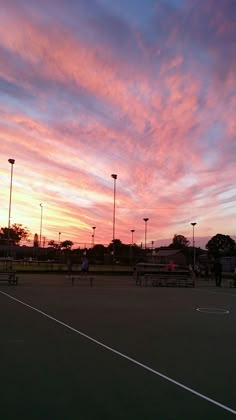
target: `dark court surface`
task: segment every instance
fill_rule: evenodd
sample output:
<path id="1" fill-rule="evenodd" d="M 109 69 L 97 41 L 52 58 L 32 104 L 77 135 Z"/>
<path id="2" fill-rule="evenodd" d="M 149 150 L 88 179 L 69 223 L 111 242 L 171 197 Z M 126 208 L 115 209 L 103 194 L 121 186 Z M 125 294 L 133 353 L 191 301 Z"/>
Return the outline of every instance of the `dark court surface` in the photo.
<path id="1" fill-rule="evenodd" d="M 116 279 L 114 285 L 100 284 L 91 288 L 85 285 L 73 287 L 69 284 L 60 282 L 48 285 L 22 283 L 19 287 L 0 286 L 0 318 L 1 344 L 0 348 L 1 366 L 0 419 L 171 419 L 226 419 L 235 418 L 235 414 L 226 408 L 236 410 L 235 350 L 236 292 L 229 289 L 140 288 L 131 283 L 120 282 Z M 212 313 L 198 312 L 197 308 L 222 309 L 227 313 Z M 172 383 L 156 373 L 162 374 L 178 383 Z M 11 296 L 30 306 L 26 306 L 6 295 Z M 190 390 L 195 390 L 203 396 L 195 395 Z M 152 368 L 155 372 L 148 371 L 145 366 Z M 213 402 L 205 400 L 202 396 L 210 398 Z M 179 384 L 185 385 L 188 389 L 181 388 Z M 100 342 L 111 349 L 104 348 Z M 36 312 L 33 307 L 43 312 Z M 54 318 L 47 318 L 44 313 Z M 99 342 L 91 341 L 89 337 Z M 88 336 L 84 337 L 79 332 Z"/>

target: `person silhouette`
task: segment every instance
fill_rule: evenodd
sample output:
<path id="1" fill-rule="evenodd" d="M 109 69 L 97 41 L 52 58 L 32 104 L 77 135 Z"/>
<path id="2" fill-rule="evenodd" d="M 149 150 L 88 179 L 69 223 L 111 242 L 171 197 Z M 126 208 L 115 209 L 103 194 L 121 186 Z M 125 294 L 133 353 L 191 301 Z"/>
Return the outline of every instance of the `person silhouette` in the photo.
<path id="1" fill-rule="evenodd" d="M 213 266 L 214 272 L 216 285 L 217 287 L 221 287 L 222 277 L 222 265 L 220 261 L 221 260 L 216 260 L 214 264 L 214 268 Z"/>
<path id="2" fill-rule="evenodd" d="M 84 256 L 82 261 L 81 268 L 81 272 L 85 274 L 87 274 L 89 269 L 89 264 L 88 260 L 86 256 Z"/>

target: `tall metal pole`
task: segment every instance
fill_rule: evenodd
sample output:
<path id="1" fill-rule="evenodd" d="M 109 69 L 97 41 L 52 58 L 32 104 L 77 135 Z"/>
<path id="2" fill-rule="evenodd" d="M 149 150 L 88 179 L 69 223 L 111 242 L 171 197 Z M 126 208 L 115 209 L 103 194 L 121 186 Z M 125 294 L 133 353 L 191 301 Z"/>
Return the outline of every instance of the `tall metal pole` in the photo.
<path id="1" fill-rule="evenodd" d="M 145 223 L 145 248 L 146 250 L 146 246 L 147 232 L 147 220 L 148 222 L 149 218 L 143 218 L 143 219 Z"/>
<path id="2" fill-rule="evenodd" d="M 111 176 L 114 180 L 114 194 L 113 211 L 113 242 L 114 244 L 115 234 L 115 214 L 116 206 L 115 208 L 116 200 L 116 184 L 117 174 L 112 174 Z"/>
<path id="3" fill-rule="evenodd" d="M 115 208 L 116 200 L 116 184 L 117 174 L 111 174 L 111 176 L 114 180 L 114 195 L 113 212 L 113 241 L 112 239 L 113 244 L 112 257 L 113 263 L 114 265 L 115 257 L 115 212 L 116 206 Z"/>
<path id="4" fill-rule="evenodd" d="M 196 222 L 192 222 L 191 224 L 193 227 L 193 270 L 195 270 L 195 243 L 194 232 L 194 228 L 197 223 Z"/>
<path id="5" fill-rule="evenodd" d="M 131 243 L 133 246 L 133 234 L 135 231 L 133 228 L 131 231 L 132 236 L 131 239 Z"/>
<path id="6" fill-rule="evenodd" d="M 92 240 L 92 246 L 94 246 L 95 240 L 95 231 L 96 227 L 94 226 L 91 228 L 93 229 Z"/>
<path id="7" fill-rule="evenodd" d="M 43 211 L 43 207 L 42 203 L 40 203 L 41 211 L 40 226 L 40 246 L 41 248 L 41 244 L 42 232 L 42 225 Z"/>
<path id="8" fill-rule="evenodd" d="M 59 239 L 58 244 L 60 248 L 60 240 L 61 232 L 59 232 Z"/>
<path id="9" fill-rule="evenodd" d="M 8 223 L 8 250 L 9 252 L 10 239 L 10 235 L 11 217 L 11 208 L 12 192 L 12 188 L 13 170 L 13 166 L 15 162 L 15 160 L 13 159 L 8 159 L 8 161 L 11 165 L 11 172 L 10 185 L 10 189 L 9 206 Z"/>

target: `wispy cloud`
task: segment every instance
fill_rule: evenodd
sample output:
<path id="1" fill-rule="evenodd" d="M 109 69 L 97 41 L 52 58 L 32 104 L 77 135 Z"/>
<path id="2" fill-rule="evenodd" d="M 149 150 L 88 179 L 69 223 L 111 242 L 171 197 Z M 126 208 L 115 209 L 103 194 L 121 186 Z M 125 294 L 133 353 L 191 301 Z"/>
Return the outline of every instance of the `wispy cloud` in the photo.
<path id="1" fill-rule="evenodd" d="M 198 223 L 197 228 L 201 236 L 218 233 L 236 234 L 234 221 L 235 185 L 236 84 L 235 80 L 236 58 L 235 54 L 236 37 L 234 26 L 236 15 L 235 2 L 230 0 L 203 2 L 148 1 L 136 7 L 131 0 L 114 5 L 105 0 L 86 2 L 44 2 L 12 1 L 8 2 L 1 0 L 2 11 L 0 18 L 0 86 L 1 90 L 0 117 L 2 208 L 0 219 L 1 225 L 6 225 L 9 193 L 9 167 L 6 159 L 13 156 L 16 160 L 14 171 L 12 221 L 26 224 L 33 233 L 39 230 L 39 203 L 45 203 L 44 222 L 44 233 L 47 238 L 57 239 L 57 232 L 64 230 L 74 241 L 89 242 L 92 226 L 97 224 L 96 241 L 108 243 L 112 236 L 113 186 L 112 173 L 118 173 L 117 188 L 116 236 L 125 242 L 130 242 L 130 229 L 135 228 L 136 242 L 142 241 L 144 233 L 143 217 L 149 217 L 149 239 L 153 240 L 172 236 L 176 233 L 191 235 L 190 223 L 194 218 Z"/>

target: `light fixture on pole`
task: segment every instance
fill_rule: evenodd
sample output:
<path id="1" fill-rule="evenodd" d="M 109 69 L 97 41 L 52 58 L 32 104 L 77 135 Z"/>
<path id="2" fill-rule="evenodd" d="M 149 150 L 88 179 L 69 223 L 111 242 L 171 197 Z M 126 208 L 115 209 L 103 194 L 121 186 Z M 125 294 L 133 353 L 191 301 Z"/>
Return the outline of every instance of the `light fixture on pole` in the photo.
<path id="1" fill-rule="evenodd" d="M 9 207 L 8 224 L 8 246 L 9 248 L 10 240 L 10 234 L 11 218 L 11 207 L 12 191 L 12 187 L 13 171 L 13 166 L 15 162 L 15 160 L 13 159 L 8 159 L 8 161 L 11 165 L 11 170 L 10 187 L 10 192 L 9 203 Z"/>
<path id="2" fill-rule="evenodd" d="M 145 223 L 145 248 L 146 250 L 146 246 L 147 234 L 147 220 L 148 222 L 149 218 L 143 218 L 143 219 Z"/>
<path id="3" fill-rule="evenodd" d="M 59 232 L 59 239 L 58 244 L 60 248 L 60 240 L 61 232 Z"/>
<path id="4" fill-rule="evenodd" d="M 42 226 L 43 212 L 43 205 L 44 204 L 40 203 L 41 211 L 40 226 L 40 246 L 41 248 L 41 244 L 42 232 Z"/>
<path id="5" fill-rule="evenodd" d="M 195 270 L 195 241 L 194 232 L 194 228 L 197 223 L 195 222 L 191 222 L 191 224 L 193 227 L 193 270 Z"/>
<path id="6" fill-rule="evenodd" d="M 133 246 L 133 235 L 135 231 L 135 229 L 132 229 L 131 232 L 131 236 L 132 234 L 131 239 L 131 243 Z"/>
<path id="7" fill-rule="evenodd" d="M 95 240 L 95 232 L 96 226 L 93 226 L 92 229 L 93 229 L 92 240 L 92 246 L 94 246 Z"/>

